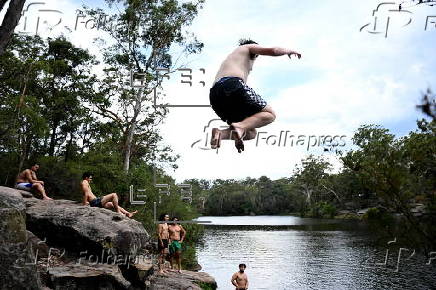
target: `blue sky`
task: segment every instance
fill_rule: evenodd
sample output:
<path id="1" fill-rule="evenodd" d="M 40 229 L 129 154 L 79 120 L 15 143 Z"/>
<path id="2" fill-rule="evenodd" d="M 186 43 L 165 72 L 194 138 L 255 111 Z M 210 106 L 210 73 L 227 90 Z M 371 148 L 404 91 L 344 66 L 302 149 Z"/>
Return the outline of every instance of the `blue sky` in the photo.
<path id="1" fill-rule="evenodd" d="M 190 29 L 205 45 L 202 53 L 181 61 L 197 72 L 193 79 L 206 81 L 206 87 L 190 88 L 174 82 L 164 88 L 170 102 L 207 104 L 209 87 L 222 60 L 234 49 L 239 38 L 251 37 L 261 45 L 287 47 L 303 53 L 300 60 L 284 57 L 258 57 L 247 82 L 275 108 L 278 117 L 274 123 L 260 130 L 274 134 L 288 130 L 292 133 L 310 135 L 348 135 L 347 145 L 351 144 L 352 135 L 359 125 L 373 123 L 382 125 L 399 137 L 416 128 L 416 119 L 423 117 L 414 107 L 420 101 L 421 93 L 430 87 L 436 92 L 436 59 L 434 55 L 436 40 L 436 29 L 433 23 L 424 31 L 427 16 L 436 15 L 436 7 L 422 6 L 404 8 L 411 13 L 394 11 L 396 6 L 383 7 L 377 13 L 379 35 L 371 33 L 374 22 L 373 11 L 381 1 L 334 0 L 326 1 L 318 0 L 308 1 L 262 0 L 254 1 L 208 0 Z M 300 147 L 254 146 L 253 142 L 247 142 L 246 151 L 241 154 L 237 153 L 231 142 L 225 142 L 218 152 L 190 147 L 194 141 L 205 137 L 204 126 L 217 115 L 209 108 L 171 108 L 169 115 L 161 130 L 166 142 L 181 156 L 178 171 L 170 173 L 180 181 L 186 178 L 237 178 L 267 176 L 274 179 L 289 176 L 296 164 L 309 153 L 322 154 L 339 169 L 340 164 L 335 154 L 323 153 L 320 147 L 308 151 Z M 83 3 L 97 7 L 104 1 L 91 1 L 51 0 L 46 2 L 46 7 L 63 11 L 65 22 L 75 23 L 75 10 Z M 88 49 L 95 54 L 101 53 L 90 41 L 99 31 L 72 31 L 69 38 L 77 45 Z M 388 16 L 391 20 L 386 39 L 382 28 Z M 198 75 L 198 68 L 205 68 L 205 75 Z M 361 31 L 361 26 L 372 23 Z"/>

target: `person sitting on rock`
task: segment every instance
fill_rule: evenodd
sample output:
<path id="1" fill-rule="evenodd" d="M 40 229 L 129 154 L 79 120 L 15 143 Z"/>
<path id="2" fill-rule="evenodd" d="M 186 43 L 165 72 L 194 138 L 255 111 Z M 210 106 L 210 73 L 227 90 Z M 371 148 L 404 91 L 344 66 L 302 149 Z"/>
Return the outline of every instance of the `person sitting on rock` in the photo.
<path id="1" fill-rule="evenodd" d="M 88 205 L 88 204 L 92 207 L 97 207 L 110 209 L 113 208 L 116 212 L 126 216 L 130 218 L 138 211 L 129 212 L 121 207 L 118 203 L 118 194 L 114 193 L 109 194 L 102 197 L 96 197 L 93 193 L 90 186 L 90 182 L 92 181 L 92 174 L 86 171 L 82 176 L 81 188 L 83 195 L 83 205 Z"/>
<path id="2" fill-rule="evenodd" d="M 17 189 L 29 191 L 34 190 L 41 194 L 43 199 L 46 200 L 52 200 L 52 198 L 48 197 L 45 191 L 44 184 L 44 182 L 37 179 L 36 172 L 39 168 L 39 164 L 35 163 L 30 169 L 23 170 L 18 176 L 17 175 L 15 188 Z"/>

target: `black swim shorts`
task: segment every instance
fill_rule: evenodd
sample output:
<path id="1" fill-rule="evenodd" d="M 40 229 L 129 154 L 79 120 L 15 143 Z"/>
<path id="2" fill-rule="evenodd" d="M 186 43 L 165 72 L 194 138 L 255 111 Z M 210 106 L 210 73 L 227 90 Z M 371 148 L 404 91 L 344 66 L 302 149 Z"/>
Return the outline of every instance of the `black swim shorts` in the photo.
<path id="1" fill-rule="evenodd" d="M 159 252 L 164 249 L 168 248 L 169 243 L 168 239 L 162 239 L 163 247 L 161 244 L 159 240 L 158 241 L 158 248 Z"/>
<path id="2" fill-rule="evenodd" d="M 98 197 L 90 201 L 90 206 L 93 207 L 102 207 L 101 198 L 102 197 Z"/>
<path id="3" fill-rule="evenodd" d="M 224 77 L 217 81 L 210 90 L 210 103 L 213 109 L 219 117 L 230 125 L 232 122 L 239 122 L 250 116 L 262 111 L 267 104 L 259 95 L 255 93 L 253 89 L 247 86 L 241 78 L 237 77 Z"/>

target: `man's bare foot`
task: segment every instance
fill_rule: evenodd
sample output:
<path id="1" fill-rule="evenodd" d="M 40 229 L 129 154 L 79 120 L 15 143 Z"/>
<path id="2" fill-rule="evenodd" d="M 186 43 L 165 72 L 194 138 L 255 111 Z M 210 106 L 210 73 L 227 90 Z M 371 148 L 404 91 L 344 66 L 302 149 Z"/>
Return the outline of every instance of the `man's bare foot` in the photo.
<path id="1" fill-rule="evenodd" d="M 137 213 L 139 211 L 135 210 L 137 211 L 127 213 L 127 217 L 131 218 L 131 217 Z"/>
<path id="2" fill-rule="evenodd" d="M 44 195 L 43 200 L 53 200 L 53 199 L 47 196 L 45 196 Z"/>
<path id="3" fill-rule="evenodd" d="M 212 130 L 212 134 L 210 144 L 211 144 L 211 148 L 214 149 L 220 148 L 221 140 L 221 131 L 217 128 L 213 128 Z"/>
<path id="4" fill-rule="evenodd" d="M 231 136 L 235 141 L 235 146 L 238 151 L 238 153 L 241 153 L 243 150 L 244 152 L 244 147 L 243 138 L 244 138 L 246 133 L 245 129 L 239 127 L 234 123 L 233 122 L 230 126 L 230 128 L 232 131 L 232 136 Z M 234 132 L 235 134 L 235 135 L 233 134 Z"/>

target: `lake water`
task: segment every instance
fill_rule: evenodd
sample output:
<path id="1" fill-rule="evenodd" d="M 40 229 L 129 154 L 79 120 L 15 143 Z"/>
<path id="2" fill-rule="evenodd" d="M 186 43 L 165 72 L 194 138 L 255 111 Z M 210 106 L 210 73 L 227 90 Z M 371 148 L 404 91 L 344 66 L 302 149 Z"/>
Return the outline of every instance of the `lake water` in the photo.
<path id="1" fill-rule="evenodd" d="M 338 220 L 302 218 L 290 216 L 240 216 L 236 217 L 202 217 L 197 220 L 212 221 L 211 225 L 206 225 L 202 244 L 197 246 L 198 261 L 203 270 L 217 279 L 218 289 L 234 289 L 230 282 L 231 275 L 237 271 L 239 263 L 245 263 L 247 267 L 246 272 L 249 279 L 249 289 L 418 289 L 436 289 L 436 252 L 433 261 L 414 253 L 412 249 L 402 250 L 399 260 L 399 250 L 387 245 L 383 246 L 375 244 L 375 240 L 359 222 Z M 385 264 L 386 252 L 389 248 L 387 259 Z"/>

